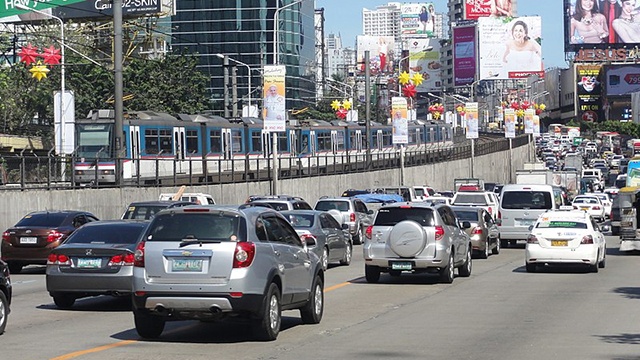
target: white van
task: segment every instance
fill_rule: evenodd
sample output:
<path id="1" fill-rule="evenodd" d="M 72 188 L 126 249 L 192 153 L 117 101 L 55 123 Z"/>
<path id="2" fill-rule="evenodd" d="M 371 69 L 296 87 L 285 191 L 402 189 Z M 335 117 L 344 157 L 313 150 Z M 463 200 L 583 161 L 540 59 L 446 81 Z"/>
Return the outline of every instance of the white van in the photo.
<path id="1" fill-rule="evenodd" d="M 540 215 L 548 210 L 558 209 L 562 204 L 554 194 L 554 188 L 550 185 L 509 184 L 504 186 L 501 192 L 497 218 L 497 222 L 501 241 L 501 246 L 506 247 L 508 244 L 515 245 L 518 240 L 526 240 L 529 233 L 529 227 L 535 223 Z"/>
<path id="2" fill-rule="evenodd" d="M 215 205 L 215 201 L 211 195 L 202 193 L 183 193 L 179 200 L 184 201 L 189 201 L 197 204 L 206 205 Z M 159 199 L 160 200 L 172 200 L 175 194 L 171 193 L 161 193 Z"/>
<path id="3" fill-rule="evenodd" d="M 581 177 L 597 177 L 598 179 L 602 179 L 602 173 L 600 169 L 592 168 L 588 168 L 590 169 L 583 169 L 582 172 Z"/>

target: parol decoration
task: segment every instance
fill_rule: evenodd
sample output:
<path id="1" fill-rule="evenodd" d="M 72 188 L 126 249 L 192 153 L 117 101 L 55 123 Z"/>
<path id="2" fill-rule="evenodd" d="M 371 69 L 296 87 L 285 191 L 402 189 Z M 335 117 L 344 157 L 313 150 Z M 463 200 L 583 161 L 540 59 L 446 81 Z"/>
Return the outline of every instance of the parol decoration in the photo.
<path id="1" fill-rule="evenodd" d="M 38 49 L 30 44 L 29 43 L 26 47 L 22 47 L 20 51 L 18 53 L 19 58 L 20 56 L 20 61 L 25 63 L 27 66 L 33 63 L 37 63 L 37 57 L 39 56 L 38 51 Z"/>
<path id="2" fill-rule="evenodd" d="M 405 71 L 400 74 L 398 79 L 401 85 L 407 85 L 410 81 L 410 74 Z"/>
<path id="3" fill-rule="evenodd" d="M 338 100 L 334 100 L 331 105 L 332 107 L 336 112 L 336 116 L 340 119 L 345 119 L 347 116 L 352 106 L 350 101 L 346 100 L 345 100 L 341 102 Z"/>
<path id="4" fill-rule="evenodd" d="M 331 106 L 334 111 L 336 111 L 340 109 L 342 105 L 340 101 L 338 100 L 334 100 L 333 102 L 332 100 Z"/>
<path id="5" fill-rule="evenodd" d="M 352 106 L 351 102 L 348 100 L 344 100 L 342 103 L 342 107 L 347 110 L 350 110 Z"/>
<path id="6" fill-rule="evenodd" d="M 60 64 L 61 57 L 60 53 L 60 49 L 57 49 L 52 46 L 48 47 L 50 48 L 45 48 L 42 55 L 45 64 L 52 65 Z"/>
<path id="7" fill-rule="evenodd" d="M 463 105 L 461 104 L 456 107 L 456 109 L 457 113 L 462 116 L 464 116 L 466 113 L 466 107 Z"/>
<path id="8" fill-rule="evenodd" d="M 439 120 L 441 116 L 441 115 L 444 111 L 444 107 L 443 105 L 439 103 L 435 103 L 435 104 L 430 105 L 428 109 L 429 111 L 432 115 L 435 120 Z"/>
<path id="9" fill-rule="evenodd" d="M 414 85 L 417 86 L 421 85 L 424 80 L 423 76 L 422 74 L 417 72 L 413 75 L 412 79 L 411 79 Z"/>
<path id="10" fill-rule="evenodd" d="M 415 85 L 411 84 L 408 84 L 403 87 L 403 92 L 404 96 L 411 98 L 415 97 L 417 93 L 417 91 Z"/>
<path id="11" fill-rule="evenodd" d="M 32 67 L 29 71 L 32 73 L 32 77 L 37 79 L 39 81 L 46 77 L 50 70 L 44 65 L 39 61 L 38 62 L 38 63 Z"/>
<path id="12" fill-rule="evenodd" d="M 342 109 L 337 110 L 336 115 L 339 119 L 345 119 L 348 113 L 348 110 L 344 108 L 340 108 Z"/>

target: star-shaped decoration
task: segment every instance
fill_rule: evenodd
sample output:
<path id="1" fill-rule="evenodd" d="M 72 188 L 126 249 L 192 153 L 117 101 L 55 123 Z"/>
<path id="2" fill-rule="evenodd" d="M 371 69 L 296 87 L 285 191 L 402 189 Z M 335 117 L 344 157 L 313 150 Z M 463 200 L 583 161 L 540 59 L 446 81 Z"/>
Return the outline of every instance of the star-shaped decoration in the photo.
<path id="1" fill-rule="evenodd" d="M 403 92 L 404 96 L 411 98 L 415 97 L 415 96 L 417 93 L 417 91 L 414 85 L 412 84 L 408 84 L 403 87 Z"/>
<path id="2" fill-rule="evenodd" d="M 424 80 L 424 79 L 421 73 L 415 73 L 412 77 L 412 81 L 415 86 L 417 86 L 421 85 Z"/>
<path id="3" fill-rule="evenodd" d="M 342 107 L 347 110 L 350 110 L 352 106 L 352 105 L 349 100 L 344 100 L 342 103 Z"/>
<path id="4" fill-rule="evenodd" d="M 32 67 L 29 71 L 32 73 L 32 77 L 38 79 L 36 80 L 40 81 L 44 78 L 46 78 L 50 70 L 44 65 L 40 62 L 37 63 L 37 64 Z"/>
<path id="5" fill-rule="evenodd" d="M 25 63 L 27 66 L 33 63 L 36 63 L 37 60 L 36 60 L 39 55 L 38 53 L 38 49 L 30 44 L 29 43 L 26 47 L 22 47 L 20 51 L 18 53 L 19 58 L 20 56 L 20 61 Z"/>
<path id="6" fill-rule="evenodd" d="M 336 111 L 336 116 L 341 119 L 345 119 L 349 111 L 344 108 L 340 108 L 340 109 Z"/>
<path id="7" fill-rule="evenodd" d="M 410 79 L 410 74 L 405 71 L 399 75 L 399 82 L 403 85 L 405 85 L 409 83 Z"/>
<path id="8" fill-rule="evenodd" d="M 340 101 L 336 100 L 334 100 L 331 104 L 332 109 L 336 111 L 339 109 L 340 109 L 341 105 Z"/>
<path id="9" fill-rule="evenodd" d="M 50 48 L 45 48 L 42 55 L 45 64 L 52 65 L 60 64 L 61 57 L 60 53 L 60 49 L 57 49 L 52 46 L 48 47 Z"/>

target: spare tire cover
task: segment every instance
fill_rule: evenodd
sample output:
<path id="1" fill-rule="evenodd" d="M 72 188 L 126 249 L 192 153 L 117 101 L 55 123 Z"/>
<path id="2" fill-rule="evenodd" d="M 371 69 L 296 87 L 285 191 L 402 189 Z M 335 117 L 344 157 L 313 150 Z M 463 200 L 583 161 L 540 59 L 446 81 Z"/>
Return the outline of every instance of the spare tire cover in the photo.
<path id="1" fill-rule="evenodd" d="M 413 257 L 423 251 L 426 245 L 426 233 L 420 224 L 414 221 L 406 220 L 395 225 L 391 231 L 389 237 L 389 244 L 392 251 L 401 257 Z"/>
<path id="2" fill-rule="evenodd" d="M 327 212 L 341 225 L 345 222 L 344 221 L 343 216 L 340 210 L 334 209 L 332 209 Z"/>

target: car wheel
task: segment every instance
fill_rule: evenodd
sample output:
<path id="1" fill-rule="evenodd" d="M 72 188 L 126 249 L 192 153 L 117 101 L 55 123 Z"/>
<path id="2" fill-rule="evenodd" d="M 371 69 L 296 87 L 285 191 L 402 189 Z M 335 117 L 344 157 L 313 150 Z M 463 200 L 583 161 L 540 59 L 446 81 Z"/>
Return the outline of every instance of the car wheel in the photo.
<path id="1" fill-rule="evenodd" d="M 365 265 L 365 277 L 367 282 L 370 283 L 376 283 L 379 281 L 380 277 L 380 269 L 376 266 Z"/>
<path id="2" fill-rule="evenodd" d="M 278 286 L 272 282 L 269 286 L 263 305 L 263 311 L 262 318 L 255 324 L 254 331 L 259 339 L 267 341 L 272 341 L 277 338 L 280 330 L 281 320 L 281 315 L 280 292 Z"/>
<path id="3" fill-rule="evenodd" d="M 471 275 L 472 269 L 472 264 L 471 247 L 469 247 L 465 260 L 462 266 L 458 268 L 458 272 L 461 277 L 468 277 Z M 486 250 L 485 253 L 487 252 Z"/>
<path id="4" fill-rule="evenodd" d="M 449 256 L 448 262 L 446 266 L 440 270 L 440 281 L 444 283 L 452 283 L 454 279 L 454 261 L 453 252 L 451 252 Z"/>
<path id="5" fill-rule="evenodd" d="M 534 263 L 527 263 L 525 264 L 526 268 L 526 271 L 530 273 L 536 272 L 537 265 Z"/>
<path id="6" fill-rule="evenodd" d="M 21 271 L 24 265 L 20 263 L 12 262 L 8 262 L 8 264 L 9 270 L 11 274 L 19 274 Z"/>
<path id="7" fill-rule="evenodd" d="M 490 242 L 488 238 L 487 240 L 483 251 L 480 255 L 480 258 L 485 259 L 487 259 L 489 256 L 489 252 Z"/>
<path id="8" fill-rule="evenodd" d="M 328 269 L 329 257 L 329 251 L 327 247 L 324 247 L 321 259 L 321 264 L 323 271 L 326 271 Z"/>
<path id="9" fill-rule="evenodd" d="M 54 302 L 58 308 L 63 309 L 70 309 L 74 304 L 76 299 L 73 295 L 69 294 L 57 293 L 59 294 L 52 295 Z"/>
<path id="10" fill-rule="evenodd" d="M 7 324 L 8 318 L 9 308 L 9 304 L 7 299 L 5 295 L 1 290 L 0 292 L 0 335 L 4 333 Z"/>
<path id="11" fill-rule="evenodd" d="M 162 333 L 164 329 L 165 325 L 165 320 L 161 317 L 148 314 L 138 311 L 134 310 L 134 321 L 137 333 L 140 337 L 148 339 L 155 339 L 159 337 Z"/>
<path id="12" fill-rule="evenodd" d="M 364 229 L 361 227 L 359 227 L 356 235 L 353 236 L 353 243 L 357 245 L 362 244 L 364 239 Z"/>
<path id="13" fill-rule="evenodd" d="M 353 251 L 352 244 L 350 243 L 348 243 L 346 249 L 345 248 L 345 253 L 343 258 L 340 262 L 341 265 L 346 265 L 346 266 L 350 265 L 352 257 L 352 249 Z"/>
<path id="14" fill-rule="evenodd" d="M 304 307 L 300 309 L 301 319 L 304 324 L 316 324 L 320 323 L 323 315 L 324 299 L 323 286 L 323 282 L 320 276 L 316 275 L 310 296 L 310 299 Z"/>
<path id="15" fill-rule="evenodd" d="M 605 268 L 606 264 L 606 250 L 605 253 L 603 256 L 602 261 L 599 262 L 598 265 L 599 268 Z"/>
<path id="16" fill-rule="evenodd" d="M 500 253 L 501 243 L 502 242 L 498 237 L 495 241 L 495 246 L 492 250 L 492 254 L 494 255 L 498 255 Z"/>
<path id="17" fill-rule="evenodd" d="M 599 271 L 599 267 L 597 263 L 593 265 L 589 265 L 589 271 L 594 273 L 598 273 Z"/>

